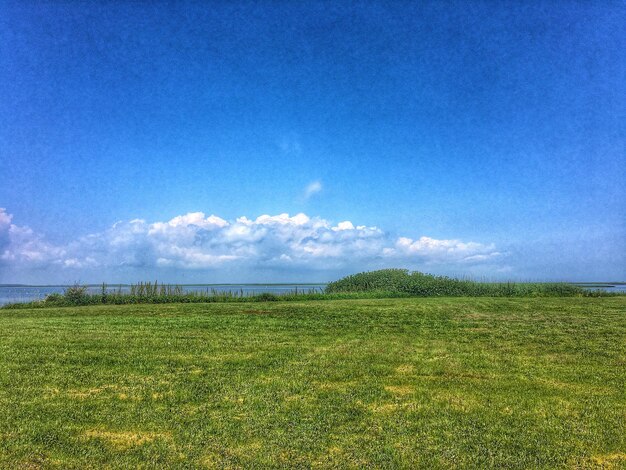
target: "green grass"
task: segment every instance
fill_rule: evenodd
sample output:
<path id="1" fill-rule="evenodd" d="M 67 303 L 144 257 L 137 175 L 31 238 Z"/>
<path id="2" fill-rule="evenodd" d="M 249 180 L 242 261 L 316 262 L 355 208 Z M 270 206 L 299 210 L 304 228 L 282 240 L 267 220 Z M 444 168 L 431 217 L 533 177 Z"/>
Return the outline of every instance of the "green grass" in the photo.
<path id="1" fill-rule="evenodd" d="M 412 296 L 428 297 L 432 296 L 507 297 L 513 297 L 586 296 L 594 296 L 611 295 L 606 292 L 585 289 L 581 286 L 569 283 L 509 282 L 480 282 L 469 279 L 457 279 L 444 276 L 439 276 L 403 269 L 385 269 L 376 271 L 364 272 L 348 276 L 328 284 L 326 289 L 326 293 L 365 292 L 385 292 L 400 293 Z"/>
<path id="2" fill-rule="evenodd" d="M 0 468 L 265 468 L 269 467 L 300 468 L 624 468 L 626 461 L 626 297 L 599 298 L 444 298 L 283 302 L 94 306 L 0 311 Z"/>

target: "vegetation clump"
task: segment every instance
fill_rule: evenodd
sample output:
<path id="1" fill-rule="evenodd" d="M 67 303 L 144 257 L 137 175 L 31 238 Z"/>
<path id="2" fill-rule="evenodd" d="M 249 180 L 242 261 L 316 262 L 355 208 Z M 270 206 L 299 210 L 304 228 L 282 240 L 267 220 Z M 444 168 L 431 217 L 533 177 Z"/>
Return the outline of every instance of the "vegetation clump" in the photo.
<path id="1" fill-rule="evenodd" d="M 76 284 L 65 289 L 62 299 L 67 303 L 74 305 L 81 305 L 87 303 L 89 296 L 87 292 L 87 287 L 77 284 Z M 53 300 L 59 301 L 60 299 L 58 297 L 54 297 Z"/>
<path id="2" fill-rule="evenodd" d="M 472 280 L 456 279 L 444 276 L 437 276 L 416 271 L 412 272 L 406 269 L 384 269 L 376 271 L 365 272 L 348 276 L 328 284 L 326 288 L 326 293 L 358 293 L 375 292 L 425 297 L 436 296 L 466 296 L 470 297 L 487 296 L 498 297 L 543 296 L 580 296 L 599 295 L 598 292 L 590 291 L 568 283 L 521 283 L 507 282 L 499 283 L 477 282 Z"/>
<path id="3" fill-rule="evenodd" d="M 190 291 L 179 285 L 160 284 L 156 282 L 142 282 L 131 285 L 123 291 L 121 286 L 114 288 L 102 284 L 99 292 L 90 292 L 88 286 L 76 284 L 65 289 L 63 293 L 51 293 L 42 300 L 24 303 L 18 303 L 8 304 L 1 307 L 10 309 L 98 305 L 151 304 L 182 303 L 249 302 L 267 302 L 283 300 L 317 300 L 325 298 L 353 298 L 355 295 L 340 295 L 328 296 L 318 289 L 296 289 L 287 293 L 276 294 L 267 292 L 255 293 L 250 293 L 243 290 L 219 290 L 212 288 Z"/>

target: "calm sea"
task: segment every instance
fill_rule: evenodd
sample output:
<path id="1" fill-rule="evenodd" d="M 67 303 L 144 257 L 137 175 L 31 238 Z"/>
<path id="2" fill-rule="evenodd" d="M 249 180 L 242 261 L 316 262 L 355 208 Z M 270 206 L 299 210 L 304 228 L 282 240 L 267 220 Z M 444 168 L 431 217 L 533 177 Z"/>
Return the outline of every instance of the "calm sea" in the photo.
<path id="1" fill-rule="evenodd" d="M 231 285 L 190 285 L 180 286 L 186 291 L 229 291 L 238 293 L 242 292 L 246 295 L 251 295 L 263 293 L 270 293 L 279 294 L 292 292 L 296 290 L 304 292 L 314 291 L 319 292 L 324 289 L 325 284 L 267 284 L 263 285 L 259 284 L 235 284 Z M 63 293 L 67 286 L 0 286 L 0 305 L 19 302 L 26 302 L 43 299 L 48 295 L 54 293 Z M 124 292 L 130 291 L 128 286 L 109 286 L 107 291 L 116 291 L 120 289 Z M 88 291 L 94 293 L 101 293 L 101 286 L 89 286 Z"/>

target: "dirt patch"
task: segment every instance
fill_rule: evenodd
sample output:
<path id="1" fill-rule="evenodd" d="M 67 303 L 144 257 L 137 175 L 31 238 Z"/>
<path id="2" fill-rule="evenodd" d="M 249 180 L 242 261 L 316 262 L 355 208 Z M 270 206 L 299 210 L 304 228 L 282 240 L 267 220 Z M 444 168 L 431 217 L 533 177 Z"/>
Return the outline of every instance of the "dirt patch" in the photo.
<path id="1" fill-rule="evenodd" d="M 621 468 L 626 462 L 626 453 L 617 452 L 619 453 L 608 454 L 606 455 L 593 456 L 591 459 L 595 464 L 602 466 L 602 468 L 606 468 L 610 469 L 615 468 Z"/>
<path id="2" fill-rule="evenodd" d="M 289 402 L 293 402 L 302 401 L 306 398 L 304 396 L 297 394 L 293 395 L 289 395 L 284 397 L 284 401 Z"/>
<path id="3" fill-rule="evenodd" d="M 611 393 L 611 388 L 595 385 L 571 383 L 560 381 L 550 378 L 541 378 L 536 380 L 537 382 L 545 386 L 561 390 L 571 391 L 577 393 L 586 393 L 593 392 L 594 394 L 607 395 Z"/>
<path id="4" fill-rule="evenodd" d="M 84 433 L 83 437 L 90 440 L 95 439 L 102 441 L 111 446 L 119 450 L 125 450 L 134 447 L 140 446 L 147 443 L 150 443 L 158 439 L 171 440 L 171 435 L 168 433 L 157 433 L 137 431 L 117 431 L 91 430 Z"/>
<path id="5" fill-rule="evenodd" d="M 396 395 L 407 395 L 412 394 L 415 390 L 413 386 L 405 385 L 390 386 L 392 385 L 388 386 L 384 386 L 385 390 Z"/>
<path id="6" fill-rule="evenodd" d="M 86 389 L 71 389 L 67 391 L 68 396 L 79 399 L 84 399 L 99 395 L 100 394 L 106 392 L 117 391 L 118 386 L 113 384 L 108 384 L 103 386 Z"/>
<path id="7" fill-rule="evenodd" d="M 388 403 L 384 404 L 373 404 L 368 407 L 370 411 L 374 413 L 387 414 L 394 412 L 399 409 L 400 405 L 396 403 Z"/>
<path id="8" fill-rule="evenodd" d="M 412 374 L 414 371 L 414 366 L 409 364 L 403 364 L 396 368 L 395 371 L 398 374 L 406 375 L 408 374 Z"/>
<path id="9" fill-rule="evenodd" d="M 52 399 L 56 397 L 60 394 L 60 390 L 57 388 L 50 387 L 46 387 L 44 393 L 43 398 L 46 400 Z"/>

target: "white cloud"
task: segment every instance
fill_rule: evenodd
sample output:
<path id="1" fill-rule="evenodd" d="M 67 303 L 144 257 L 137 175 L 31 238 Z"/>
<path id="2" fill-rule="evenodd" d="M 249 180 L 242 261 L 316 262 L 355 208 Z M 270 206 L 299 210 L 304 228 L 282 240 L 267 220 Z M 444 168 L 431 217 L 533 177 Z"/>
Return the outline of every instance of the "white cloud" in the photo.
<path id="1" fill-rule="evenodd" d="M 424 236 L 416 240 L 405 237 L 398 238 L 393 249 L 388 251 L 388 256 L 405 256 L 421 258 L 428 262 L 435 262 L 446 261 L 470 263 L 487 261 L 502 255 L 496 249 L 494 244 L 485 245 L 480 243 L 472 242 L 464 242 L 456 239 L 446 240 L 435 239 Z"/>
<path id="2" fill-rule="evenodd" d="M 353 224 L 349 221 L 344 221 L 339 223 L 338 222 L 337 226 L 332 228 L 332 230 L 337 231 L 350 230 L 354 230 L 355 228 Z"/>
<path id="3" fill-rule="evenodd" d="M 304 192 L 304 198 L 307 199 L 311 198 L 314 195 L 322 191 L 322 185 L 320 181 L 314 181 L 310 183 L 309 183 L 305 189 Z"/>
<path id="4" fill-rule="evenodd" d="M 342 221 L 335 225 L 321 217 L 310 217 L 302 213 L 291 216 L 285 213 L 276 215 L 262 215 L 253 220 L 243 217 L 228 221 L 217 216 L 196 212 L 175 217 L 166 222 L 148 222 L 142 219 L 118 222 L 103 232 L 88 235 L 59 246 L 52 245 L 30 229 L 13 224 L 11 215 L 0 208 L 0 263 L 14 267 L 31 268 L 56 266 L 62 269 L 111 268 L 138 267 L 145 268 L 212 269 L 236 266 L 249 269 L 266 268 L 323 270 L 345 268 L 359 269 L 384 265 L 403 266 L 410 264 L 474 264 L 490 262 L 500 256 L 494 245 L 456 240 L 441 240 L 425 237 L 414 240 L 406 237 L 394 239 L 378 228 L 361 225 L 356 226 L 350 221 Z"/>
<path id="5" fill-rule="evenodd" d="M 5 208 L 0 208 L 0 230 L 4 229 L 2 228 L 7 228 L 11 223 L 12 219 L 12 215 L 7 213 Z"/>
<path id="6" fill-rule="evenodd" d="M 12 223 L 12 215 L 7 213 L 5 208 L 0 208 L 0 265 L 27 264 L 31 266 L 36 266 L 47 265 L 49 262 L 61 260 L 66 254 L 64 248 L 54 246 L 46 242 L 43 238 L 28 227 L 18 226 Z"/>

